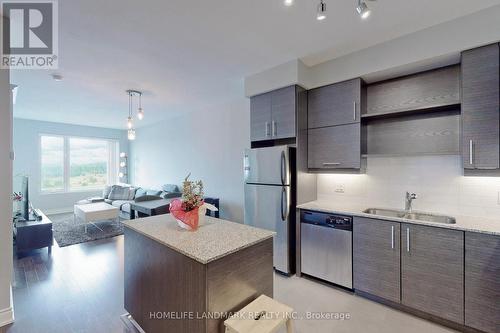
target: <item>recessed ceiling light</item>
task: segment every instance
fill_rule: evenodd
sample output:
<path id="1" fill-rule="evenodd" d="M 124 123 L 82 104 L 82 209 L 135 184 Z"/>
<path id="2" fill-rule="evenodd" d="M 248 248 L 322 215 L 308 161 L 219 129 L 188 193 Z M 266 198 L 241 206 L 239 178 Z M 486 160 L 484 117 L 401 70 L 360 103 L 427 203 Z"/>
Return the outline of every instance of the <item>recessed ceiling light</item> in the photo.
<path id="1" fill-rule="evenodd" d="M 356 8 L 356 9 L 358 13 L 361 17 L 363 19 L 365 19 L 370 16 L 371 12 L 367 5 L 366 5 L 365 1 L 361 0 L 358 0 L 358 5 Z"/>
<path id="2" fill-rule="evenodd" d="M 294 0 L 284 0 L 284 5 L 287 6 L 292 6 L 294 2 Z"/>
<path id="3" fill-rule="evenodd" d="M 321 0 L 319 6 L 318 4 L 317 13 L 317 20 L 321 21 L 325 19 L 326 19 L 326 4 Z"/>
<path id="4" fill-rule="evenodd" d="M 52 74 L 53 81 L 54 80 L 58 82 L 62 81 L 63 80 L 63 76 L 59 74 Z"/>

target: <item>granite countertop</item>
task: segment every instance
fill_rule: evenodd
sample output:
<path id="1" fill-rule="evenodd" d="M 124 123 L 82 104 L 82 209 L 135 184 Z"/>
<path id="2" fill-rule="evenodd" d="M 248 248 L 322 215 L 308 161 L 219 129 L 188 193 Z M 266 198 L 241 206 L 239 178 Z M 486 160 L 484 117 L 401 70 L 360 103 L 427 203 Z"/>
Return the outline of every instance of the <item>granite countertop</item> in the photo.
<path id="1" fill-rule="evenodd" d="M 176 221 L 171 214 L 160 215 L 132 220 L 124 222 L 125 226 L 199 262 L 205 264 L 273 237 L 275 233 L 274 232 L 207 216 L 205 218 L 205 224 L 199 227 L 197 231 L 188 231 L 178 226 Z"/>
<path id="2" fill-rule="evenodd" d="M 363 210 L 371 207 L 352 204 L 340 204 L 327 201 L 313 201 L 304 204 L 298 205 L 297 208 L 324 212 L 338 214 L 380 219 L 380 220 L 384 220 L 408 223 L 424 225 L 458 230 L 483 233 L 485 234 L 500 235 L 500 218 L 487 218 L 475 216 L 464 216 L 448 214 L 456 219 L 456 224 L 450 224 L 431 222 L 416 220 L 411 220 L 403 218 L 382 216 L 363 213 Z M 375 207 L 378 208 L 389 208 L 387 207 Z"/>

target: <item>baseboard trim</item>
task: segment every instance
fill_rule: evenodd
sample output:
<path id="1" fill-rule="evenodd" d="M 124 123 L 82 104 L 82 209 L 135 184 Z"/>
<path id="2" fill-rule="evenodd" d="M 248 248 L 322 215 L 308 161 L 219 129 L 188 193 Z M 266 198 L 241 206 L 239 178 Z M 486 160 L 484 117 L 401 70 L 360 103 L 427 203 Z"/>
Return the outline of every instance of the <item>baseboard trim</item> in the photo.
<path id="1" fill-rule="evenodd" d="M 2 327 L 13 323 L 14 321 L 14 311 L 13 307 L 11 307 L 4 309 L 0 310 L 0 327 Z"/>

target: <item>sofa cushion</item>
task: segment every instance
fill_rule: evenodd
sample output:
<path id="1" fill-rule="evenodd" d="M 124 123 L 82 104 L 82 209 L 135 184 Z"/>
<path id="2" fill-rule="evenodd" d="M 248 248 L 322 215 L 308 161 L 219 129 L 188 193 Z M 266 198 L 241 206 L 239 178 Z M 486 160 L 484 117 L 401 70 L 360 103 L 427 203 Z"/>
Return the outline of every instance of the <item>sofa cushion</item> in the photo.
<path id="1" fill-rule="evenodd" d="M 122 209 L 122 206 L 126 204 L 129 204 L 133 201 L 125 200 L 117 200 L 113 201 L 111 205 L 116 207 Z"/>
<path id="2" fill-rule="evenodd" d="M 162 198 L 167 199 L 181 197 L 182 195 L 182 193 L 178 192 L 163 192 L 161 196 Z"/>
<path id="3" fill-rule="evenodd" d="M 130 212 L 130 202 L 128 202 L 123 204 L 122 203 L 121 210 L 121 211 L 129 214 Z"/>
<path id="4" fill-rule="evenodd" d="M 128 200 L 130 193 L 129 187 L 124 187 L 117 185 L 113 185 L 113 186 L 108 197 L 108 199 L 113 200 Z"/>

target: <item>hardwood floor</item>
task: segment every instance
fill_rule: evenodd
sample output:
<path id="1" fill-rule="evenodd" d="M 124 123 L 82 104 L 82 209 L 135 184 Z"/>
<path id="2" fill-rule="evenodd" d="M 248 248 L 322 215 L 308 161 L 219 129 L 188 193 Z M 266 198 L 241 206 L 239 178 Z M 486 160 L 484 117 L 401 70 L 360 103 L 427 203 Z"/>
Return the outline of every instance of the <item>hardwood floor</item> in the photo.
<path id="1" fill-rule="evenodd" d="M 108 333 L 127 332 L 119 316 L 126 312 L 123 307 L 123 236 L 112 238 L 60 248 L 56 244 L 53 248 L 52 255 L 48 256 L 46 249 L 32 252 L 21 258 L 14 258 L 14 279 L 13 291 L 15 318 L 15 323 L 2 330 L 7 333 L 86 332 L 104 332 Z"/>
<path id="2" fill-rule="evenodd" d="M 13 292 L 15 317 L 15 323 L 5 328 L 0 328 L 0 333 L 132 333 L 124 325 L 120 316 L 125 313 L 123 306 L 123 236 L 61 248 L 55 245 L 50 258 L 46 250 L 36 251 L 22 258 L 14 258 L 15 271 Z M 274 298 L 294 308 L 299 314 L 312 313 L 350 313 L 351 320 L 295 320 L 295 333 L 308 333 L 312 332 L 361 333 L 381 332 L 390 333 L 450 333 L 455 331 L 357 296 L 345 291 L 305 278 L 286 278 L 275 274 L 274 287 Z"/>

